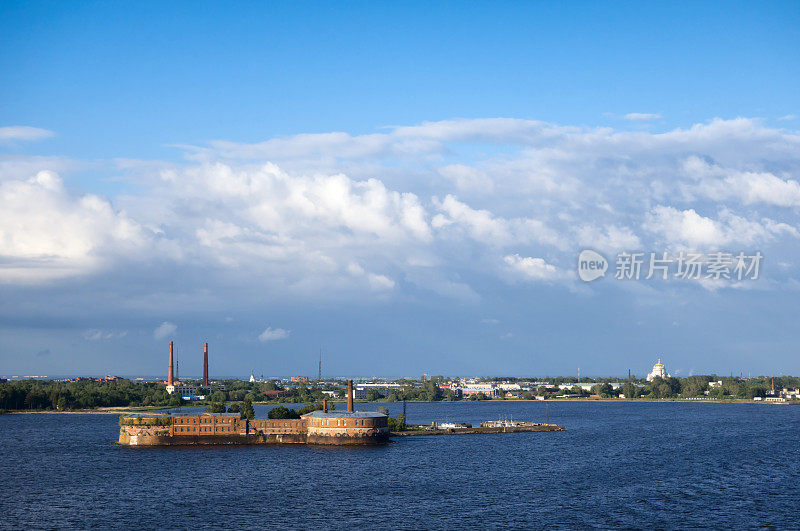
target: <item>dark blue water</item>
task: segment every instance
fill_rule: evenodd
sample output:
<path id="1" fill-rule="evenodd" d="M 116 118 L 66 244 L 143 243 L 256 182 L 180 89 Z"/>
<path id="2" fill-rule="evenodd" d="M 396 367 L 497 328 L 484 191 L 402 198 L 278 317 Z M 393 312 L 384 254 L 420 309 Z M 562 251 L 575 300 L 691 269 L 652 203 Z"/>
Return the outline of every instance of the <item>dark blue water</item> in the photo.
<path id="1" fill-rule="evenodd" d="M 574 528 L 800 527 L 800 406 L 732 404 L 554 402 L 549 405 L 550 419 L 567 427 L 567 432 L 401 438 L 396 443 L 374 448 L 262 447 L 171 448 L 130 448 L 114 446 L 118 431 L 116 415 L 0 415 L 0 526 L 7 528 L 268 528 L 410 528 Z M 447 420 L 472 422 L 505 417 L 543 421 L 545 404 L 532 402 L 408 404 L 409 421 L 420 423 Z M 402 404 L 388 404 L 393 416 L 402 410 Z M 256 407 L 260 417 L 268 408 Z"/>

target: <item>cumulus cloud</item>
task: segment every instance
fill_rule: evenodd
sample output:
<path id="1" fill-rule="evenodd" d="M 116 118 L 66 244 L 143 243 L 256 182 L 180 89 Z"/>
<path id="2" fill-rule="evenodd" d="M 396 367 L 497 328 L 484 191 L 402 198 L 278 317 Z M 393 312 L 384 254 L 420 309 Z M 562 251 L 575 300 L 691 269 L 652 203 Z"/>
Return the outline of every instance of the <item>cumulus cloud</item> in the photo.
<path id="1" fill-rule="evenodd" d="M 73 196 L 66 191 L 59 175 L 49 171 L 41 171 L 27 180 L 7 180 L 0 182 L 0 258 L 0 282 L 36 282 L 89 273 L 98 269 L 109 252 L 113 251 L 124 255 L 134 252 L 145 244 L 146 235 L 141 227 L 124 213 L 115 210 L 107 200 L 93 194 Z"/>
<path id="2" fill-rule="evenodd" d="M 390 290 L 394 288 L 395 282 L 387 276 L 366 271 L 362 266 L 355 262 L 351 262 L 346 266 L 346 270 L 351 276 L 365 278 L 370 288 L 377 291 Z"/>
<path id="3" fill-rule="evenodd" d="M 600 227 L 589 225 L 583 225 L 577 229 L 578 240 L 581 247 L 593 247 L 600 250 L 607 251 L 630 250 L 640 249 L 642 246 L 640 239 L 630 228 L 613 225 L 606 227 Z"/>
<path id="4" fill-rule="evenodd" d="M 440 212 L 433 217 L 431 226 L 442 231 L 457 231 L 480 243 L 493 246 L 502 246 L 521 243 L 539 243 L 556 246 L 560 244 L 560 236 L 540 220 L 532 218 L 517 218 L 507 219 L 495 216 L 491 211 L 483 209 L 476 209 L 448 194 L 443 200 L 433 199 L 435 205 Z"/>
<path id="5" fill-rule="evenodd" d="M 154 329 L 153 334 L 155 340 L 162 340 L 170 336 L 175 333 L 177 329 L 177 325 L 176 324 L 166 321 Z"/>
<path id="6" fill-rule="evenodd" d="M 100 280 L 107 276 L 135 275 L 140 305 L 164 306 L 151 279 L 158 279 L 181 295 L 169 299 L 175 307 L 214 295 L 218 288 L 241 290 L 245 297 L 267 292 L 274 298 L 388 299 L 413 291 L 475 302 L 497 282 L 510 278 L 543 281 L 565 278 L 557 264 L 571 264 L 582 247 L 612 252 L 622 250 L 660 250 L 658 246 L 779 245 L 796 238 L 800 200 L 800 134 L 770 127 L 754 119 L 714 120 L 660 133 L 566 126 L 538 121 L 501 118 L 432 122 L 384 129 L 367 135 L 333 133 L 276 138 L 249 144 L 220 141 L 187 148 L 191 159 L 183 164 L 145 161 L 112 166 L 135 173 L 139 192 L 109 197 L 83 193 L 66 183 L 71 170 L 50 159 L 0 158 L 0 282 L 10 284 L 62 284 L 73 279 Z"/>
<path id="7" fill-rule="evenodd" d="M 44 129 L 27 126 L 5 126 L 0 128 L 0 143 L 6 142 L 23 141 L 33 141 L 48 138 L 54 136 L 54 132 Z"/>
<path id="8" fill-rule="evenodd" d="M 565 278 L 565 272 L 553 265 L 546 262 L 544 259 L 535 257 L 523 257 L 518 254 L 504 256 L 504 263 L 513 271 L 519 274 L 525 279 L 533 281 L 551 281 Z"/>
<path id="9" fill-rule="evenodd" d="M 280 340 L 289 337 L 291 331 L 281 328 L 276 328 L 268 327 L 257 337 L 261 342 L 265 342 L 269 341 Z"/>
<path id="10" fill-rule="evenodd" d="M 686 174 L 696 182 L 684 185 L 684 191 L 718 201 L 736 199 L 747 205 L 761 203 L 784 207 L 800 207 L 800 185 L 796 179 L 784 179 L 769 172 L 749 171 L 732 168 L 727 169 L 702 159 L 696 156 L 691 156 L 684 162 L 683 169 Z"/>
<path id="11" fill-rule="evenodd" d="M 657 234 L 666 242 L 696 249 L 715 249 L 728 244 L 759 245 L 769 241 L 780 235 L 787 235 L 795 238 L 799 236 L 797 229 L 790 225 L 765 218 L 761 220 L 750 220 L 736 215 L 725 209 L 720 211 L 717 220 L 698 214 L 694 209 L 678 210 L 673 207 L 660 205 L 656 207 L 647 215 L 644 225 L 645 229 Z"/>

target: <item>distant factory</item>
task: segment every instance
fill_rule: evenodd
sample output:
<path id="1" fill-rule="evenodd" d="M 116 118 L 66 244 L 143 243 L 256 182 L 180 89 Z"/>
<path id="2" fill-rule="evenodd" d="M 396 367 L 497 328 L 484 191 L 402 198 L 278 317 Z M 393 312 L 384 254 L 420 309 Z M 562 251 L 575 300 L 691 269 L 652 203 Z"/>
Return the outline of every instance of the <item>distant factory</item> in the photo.
<path id="1" fill-rule="evenodd" d="M 174 350 L 174 344 L 171 340 L 169 343 L 169 359 L 168 374 L 166 382 L 166 391 L 169 395 L 176 393 L 180 396 L 186 399 L 204 399 L 204 395 L 198 395 L 198 386 L 186 385 L 182 384 L 178 377 L 175 367 Z M 203 374 L 201 382 L 201 388 L 210 389 L 209 375 L 208 352 L 208 343 L 205 341 L 203 352 Z"/>

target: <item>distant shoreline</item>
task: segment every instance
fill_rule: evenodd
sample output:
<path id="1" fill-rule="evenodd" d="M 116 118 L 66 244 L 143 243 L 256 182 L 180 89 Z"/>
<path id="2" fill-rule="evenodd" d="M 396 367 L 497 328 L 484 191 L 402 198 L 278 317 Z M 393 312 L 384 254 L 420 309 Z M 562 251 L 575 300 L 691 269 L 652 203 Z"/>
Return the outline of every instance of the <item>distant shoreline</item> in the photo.
<path id="1" fill-rule="evenodd" d="M 586 398 L 572 398 L 568 399 L 542 400 L 530 399 L 489 400 L 475 401 L 468 400 L 450 401 L 407 401 L 406 404 L 436 404 L 440 403 L 457 404 L 491 403 L 506 402 L 512 403 L 521 402 L 530 402 L 550 404 L 555 403 L 585 402 L 624 403 L 673 403 L 728 404 L 781 405 L 800 405 L 800 402 L 769 402 L 744 399 L 716 400 L 660 399 L 618 399 Z M 112 408 L 102 408 L 87 410 L 69 410 L 65 411 L 47 410 L 7 410 L 2 414 L 11 415 L 50 414 L 78 414 L 115 415 L 137 413 L 147 413 L 179 409 L 175 407 L 159 408 L 119 407 Z M 283 402 L 270 401 L 268 402 L 254 402 L 253 405 L 305 405 L 300 403 L 295 404 Z M 356 401 L 357 404 L 376 404 L 380 407 L 384 407 L 389 404 L 402 404 L 402 402 L 374 402 Z M 197 406 L 187 405 L 180 407 L 206 407 L 208 404 L 198 404 Z M 333 403 L 346 403 L 342 400 Z"/>

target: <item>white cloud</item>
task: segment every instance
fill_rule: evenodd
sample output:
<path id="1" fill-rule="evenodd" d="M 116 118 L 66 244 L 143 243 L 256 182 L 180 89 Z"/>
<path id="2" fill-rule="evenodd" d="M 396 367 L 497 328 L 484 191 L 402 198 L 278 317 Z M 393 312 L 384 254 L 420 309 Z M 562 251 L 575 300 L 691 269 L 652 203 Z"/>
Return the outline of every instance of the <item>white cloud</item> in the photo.
<path id="1" fill-rule="evenodd" d="M 437 169 L 441 175 L 455 184 L 456 188 L 463 191 L 473 191 L 488 194 L 494 192 L 494 180 L 484 171 L 474 167 L 462 164 L 453 164 Z"/>
<path id="2" fill-rule="evenodd" d="M 346 266 L 346 270 L 352 277 L 365 277 L 371 289 L 375 291 L 382 291 L 391 290 L 395 287 L 395 282 L 387 276 L 373 273 L 369 273 L 361 266 L 355 262 L 351 262 Z"/>
<path id="3" fill-rule="evenodd" d="M 643 228 L 659 235 L 666 242 L 694 249 L 715 249 L 728 244 L 757 245 L 773 240 L 776 236 L 787 235 L 795 238 L 800 236 L 796 228 L 788 224 L 776 222 L 767 218 L 757 221 L 750 220 L 736 215 L 726 209 L 720 210 L 718 220 L 700 215 L 693 208 L 681 211 L 669 206 L 656 206 L 647 216 Z"/>
<path id="4" fill-rule="evenodd" d="M 96 195 L 71 196 L 65 189 L 59 175 L 49 171 L 41 171 L 27 180 L 0 180 L 0 257 L 5 258 L 0 265 L 0 282 L 38 282 L 88 273 L 99 269 L 108 253 L 130 254 L 143 246 L 147 237 L 141 227 L 123 212 L 116 211 L 108 201 Z"/>
<path id="5" fill-rule="evenodd" d="M 261 342 L 265 342 L 269 341 L 280 340 L 289 337 L 291 331 L 280 328 L 276 328 L 268 327 L 257 337 Z"/>
<path id="6" fill-rule="evenodd" d="M 377 291 L 386 290 L 390 290 L 394 288 L 395 282 L 389 278 L 383 275 L 375 274 L 368 274 L 368 281 L 372 289 Z"/>
<path id="7" fill-rule="evenodd" d="M 655 120 L 661 118 L 661 115 L 656 113 L 629 113 L 624 116 L 625 120 L 634 121 L 646 121 Z"/>
<path id="8" fill-rule="evenodd" d="M 641 249 L 642 245 L 638 236 L 632 232 L 630 228 L 613 225 L 603 228 L 589 225 L 585 225 L 578 228 L 578 240 L 581 247 L 591 247 L 600 250 L 607 251 L 634 250 Z"/>
<path id="9" fill-rule="evenodd" d="M 531 218 L 521 218 L 505 219 L 494 215 L 491 211 L 482 209 L 475 209 L 460 201 L 454 196 L 449 194 L 442 200 L 434 199 L 434 205 L 438 207 L 441 213 L 434 216 L 432 220 L 432 226 L 441 231 L 461 231 L 474 240 L 490 246 L 502 246 L 521 243 L 537 243 L 556 246 L 561 246 L 562 242 L 558 233 L 548 227 L 539 220 Z"/>
<path id="10" fill-rule="evenodd" d="M 563 126 L 542 121 L 501 119 L 435 121 L 358 136 L 341 133 L 295 136 L 251 144 L 216 142 L 191 150 L 196 157 L 185 163 L 123 162 L 113 165 L 114 171 L 134 172 L 138 193 L 108 198 L 74 191 L 52 168 L 60 169 L 67 180 L 74 167 L 55 160 L 0 156 L 0 282 L 61 284 L 99 279 L 113 271 L 115 277 L 129 276 L 140 297 L 125 304 L 179 307 L 199 299 L 212 300 L 219 286 L 246 293 L 245 297 L 268 291 L 274 298 L 387 299 L 420 290 L 465 301 L 479 301 L 493 279 L 552 279 L 555 264 L 572 264 L 581 247 L 605 250 L 660 250 L 659 245 L 780 245 L 796 237 L 800 202 L 800 136 L 797 132 L 770 128 L 753 119 L 716 120 L 662 133 Z M 145 279 L 161 279 L 179 294 L 169 298 Z"/>
<path id="11" fill-rule="evenodd" d="M 528 280 L 537 281 L 551 281 L 566 278 L 566 273 L 553 265 L 546 262 L 544 259 L 535 257 L 522 257 L 518 254 L 504 256 L 504 263 L 512 270 Z"/>
<path id="12" fill-rule="evenodd" d="M 174 334 L 177 329 L 177 325 L 171 322 L 165 321 L 155 328 L 153 333 L 154 339 L 158 340 L 162 340 Z"/>
<path id="13" fill-rule="evenodd" d="M 127 331 L 119 331 L 94 329 L 90 329 L 83 332 L 83 338 L 88 341 L 92 341 L 116 339 L 122 338 L 127 336 Z"/>
<path id="14" fill-rule="evenodd" d="M 504 220 L 495 218 L 490 211 L 474 209 L 459 201 L 453 195 L 448 195 L 437 205 L 444 214 L 438 214 L 433 221 L 434 227 L 441 229 L 454 224 L 461 227 L 474 239 L 485 244 L 496 245 L 503 245 L 512 242 L 512 236 L 508 225 Z"/>
<path id="15" fill-rule="evenodd" d="M 0 143 L 6 142 L 23 141 L 33 141 L 48 138 L 54 136 L 54 132 L 44 129 L 27 126 L 6 126 L 4 127 L 0 127 Z"/>
<path id="16" fill-rule="evenodd" d="M 800 185 L 797 180 L 789 179 L 785 180 L 769 172 L 744 171 L 736 169 L 726 169 L 695 156 L 687 158 L 683 166 L 684 172 L 697 182 L 683 186 L 685 191 L 719 201 L 735 198 L 746 204 L 753 204 L 762 203 L 784 207 L 800 207 Z"/>

